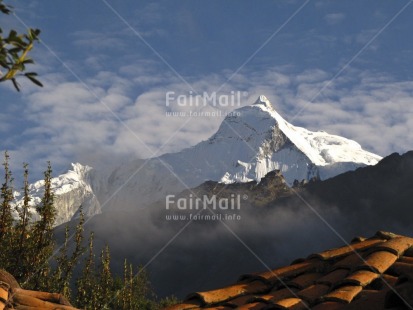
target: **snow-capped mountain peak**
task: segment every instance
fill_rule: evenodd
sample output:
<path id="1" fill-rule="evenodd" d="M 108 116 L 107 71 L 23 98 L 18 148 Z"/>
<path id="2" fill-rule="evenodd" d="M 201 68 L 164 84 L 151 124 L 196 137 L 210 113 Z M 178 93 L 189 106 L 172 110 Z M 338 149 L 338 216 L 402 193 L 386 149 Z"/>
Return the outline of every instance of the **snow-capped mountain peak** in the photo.
<path id="1" fill-rule="evenodd" d="M 258 99 L 255 104 L 274 118 L 278 127 L 297 148 L 307 155 L 311 159 L 314 164 L 323 166 L 340 162 L 351 162 L 362 163 L 368 165 L 376 164 L 382 157 L 368 152 L 362 149 L 359 143 L 340 136 L 328 134 L 324 131 L 313 132 L 301 127 L 296 127 L 289 123 L 277 113 L 269 101 L 265 96 L 261 95 Z"/>
<path id="2" fill-rule="evenodd" d="M 51 181 L 51 187 L 55 195 L 60 195 L 68 192 L 74 189 L 79 187 L 80 185 L 90 187 L 85 181 L 88 177 L 88 174 L 93 168 L 89 166 L 78 163 L 71 163 L 70 167 L 67 172 L 63 173 L 56 177 L 53 177 Z M 29 185 L 30 193 L 40 197 L 44 191 L 44 180 L 40 180 Z"/>
<path id="3" fill-rule="evenodd" d="M 81 205 L 86 216 L 88 216 L 100 213 L 100 204 L 94 193 L 91 183 L 91 173 L 94 168 L 78 163 L 72 163 L 71 168 L 66 172 L 58 176 L 51 179 L 51 188 L 55 196 L 54 202 L 57 207 L 57 212 L 55 225 L 59 225 L 68 221 L 76 215 Z M 40 180 L 29 185 L 29 194 L 31 197 L 30 205 L 33 207 L 31 211 L 35 219 L 37 217 L 34 206 L 40 204 L 44 193 L 44 180 Z M 19 205 L 23 203 L 23 198 L 21 193 L 15 193 L 16 200 L 16 204 Z"/>
<path id="4" fill-rule="evenodd" d="M 256 101 L 255 101 L 254 105 L 262 105 L 268 109 L 270 109 L 274 110 L 273 106 L 272 105 L 268 99 L 264 95 L 260 95 Z"/>
<path id="5" fill-rule="evenodd" d="M 225 118 L 214 135 L 207 140 L 176 153 L 171 153 L 147 160 L 138 159 L 114 168 L 107 176 L 99 175 L 90 167 L 73 163 L 69 171 L 53 179 L 52 186 L 56 195 L 55 203 L 58 209 L 58 224 L 69 220 L 77 214 L 78 206 L 83 205 L 86 215 L 92 215 L 101 211 L 101 205 L 109 209 L 127 207 L 139 207 L 164 198 L 166 194 L 177 193 L 185 189 L 195 187 L 209 180 L 226 183 L 259 181 L 271 171 L 279 170 L 289 185 L 293 184 L 295 180 L 326 179 L 347 171 L 363 166 L 376 164 L 382 157 L 363 150 L 357 142 L 321 131 L 312 131 L 292 125 L 280 115 L 265 96 L 259 96 L 255 103 L 235 110 Z M 43 181 L 32 184 L 30 190 L 34 198 L 33 202 L 40 202 L 43 191 Z"/>
<path id="6" fill-rule="evenodd" d="M 194 174 L 188 178 L 197 183 L 207 179 L 228 183 L 250 181 L 254 180 L 258 181 L 269 172 L 276 169 L 281 170 L 288 183 L 292 184 L 295 180 L 310 179 L 314 177 L 324 179 L 361 166 L 376 164 L 382 157 L 363 150 L 357 142 L 321 131 L 314 132 L 288 123 L 274 108 L 266 96 L 260 95 L 254 104 L 239 108 L 225 118 L 218 130 L 211 138 L 191 148 L 175 154 L 168 154 L 162 157 L 167 162 L 177 163 L 176 157 L 180 157 L 182 162 L 188 162 L 202 172 L 199 178 Z M 176 171 L 181 171 L 179 166 Z M 214 163 L 212 169 L 210 163 Z"/>

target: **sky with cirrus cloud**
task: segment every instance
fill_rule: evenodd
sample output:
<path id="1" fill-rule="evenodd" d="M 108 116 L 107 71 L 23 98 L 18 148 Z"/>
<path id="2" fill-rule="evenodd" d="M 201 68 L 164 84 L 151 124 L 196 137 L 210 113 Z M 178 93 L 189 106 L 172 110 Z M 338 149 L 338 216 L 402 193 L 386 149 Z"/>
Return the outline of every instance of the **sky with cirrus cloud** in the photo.
<path id="1" fill-rule="evenodd" d="M 294 124 L 313 130 L 322 130 L 358 141 L 364 148 L 382 155 L 410 150 L 413 144 L 413 81 L 413 41 L 409 39 L 412 26 L 413 2 L 404 0 L 330 1 L 212 1 L 204 2 L 182 1 L 131 1 L 92 0 L 85 2 L 72 1 L 31 0 L 12 2 L 17 16 L 0 16 L 2 29 L 13 28 L 24 30 L 22 23 L 42 30 L 41 38 L 44 44 L 38 44 L 32 54 L 38 64 L 32 68 L 38 72 L 45 88 L 38 88 L 21 79 L 23 91 L 18 93 L 8 84 L 0 84 L 0 126 L 1 150 L 10 150 L 15 170 L 24 162 L 30 162 L 34 176 L 39 176 L 49 159 L 57 172 L 64 170 L 70 162 L 78 161 L 97 167 L 111 161 L 125 161 L 138 157 L 145 158 L 179 150 L 206 139 L 216 131 L 225 114 L 233 110 L 233 106 L 184 107 L 174 104 L 166 106 L 166 93 L 173 92 L 177 95 L 212 93 L 218 90 L 222 96 L 241 91 L 240 105 L 252 104 L 260 94 L 266 95 L 281 115 Z M 224 113 L 215 117 L 189 117 L 167 116 L 166 112 L 195 110 Z"/>

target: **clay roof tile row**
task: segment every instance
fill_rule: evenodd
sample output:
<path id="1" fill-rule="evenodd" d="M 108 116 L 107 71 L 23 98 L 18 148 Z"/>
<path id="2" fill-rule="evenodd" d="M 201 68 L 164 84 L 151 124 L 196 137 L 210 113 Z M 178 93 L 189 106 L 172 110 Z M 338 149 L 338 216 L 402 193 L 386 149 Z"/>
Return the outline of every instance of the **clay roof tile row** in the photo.
<path id="1" fill-rule="evenodd" d="M 307 259 L 301 259 L 294 261 L 291 265 L 260 273 L 242 275 L 236 284 L 212 291 L 190 294 L 182 304 L 167 308 L 169 310 L 204 309 L 285 309 L 292 310 L 311 309 L 318 310 L 385 309 L 413 309 L 413 238 L 380 231 L 371 238 L 358 237 L 352 240 L 352 244 L 310 255 Z"/>
<path id="2" fill-rule="evenodd" d="M 72 306 L 62 295 L 55 293 L 41 292 L 22 289 L 12 275 L 4 270 L 0 269 L 0 310 L 16 309 L 25 310 L 32 310 L 41 309 L 45 310 L 49 309 L 60 310 L 78 310 Z M 178 309 L 182 309 L 180 306 Z"/>

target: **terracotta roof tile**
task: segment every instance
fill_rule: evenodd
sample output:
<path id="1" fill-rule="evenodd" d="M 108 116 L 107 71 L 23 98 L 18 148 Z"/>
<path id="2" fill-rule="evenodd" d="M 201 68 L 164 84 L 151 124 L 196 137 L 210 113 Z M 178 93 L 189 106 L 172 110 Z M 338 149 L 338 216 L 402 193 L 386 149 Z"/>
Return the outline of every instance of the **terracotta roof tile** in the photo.
<path id="1" fill-rule="evenodd" d="M 391 286 L 394 286 L 396 283 L 398 279 L 398 278 L 391 275 L 386 274 L 382 274 L 380 278 L 377 280 L 385 281 L 385 283 Z"/>
<path id="2" fill-rule="evenodd" d="M 348 310 L 413 309 L 413 255 L 412 244 L 413 239 L 390 233 L 378 232 L 374 237 L 369 239 L 359 238 L 353 240 L 353 244 L 311 255 L 306 259 L 298 259 L 291 265 L 260 273 L 248 274 L 240 277 L 238 283 L 224 288 L 206 292 L 202 292 L 189 295 L 180 308 L 171 307 L 167 310 L 206 309 L 279 309 L 300 310 L 304 309 L 319 310 Z"/>
<path id="3" fill-rule="evenodd" d="M 33 308 L 48 309 L 52 309 L 69 310 L 74 309 L 73 307 L 69 306 L 62 305 L 58 305 L 55 303 L 43 300 L 39 298 L 25 294 L 22 292 L 18 293 L 14 293 L 13 296 L 13 303 L 20 305 L 27 306 Z"/>
<path id="4" fill-rule="evenodd" d="M 323 296 L 322 299 L 326 301 L 334 301 L 339 302 L 350 303 L 362 290 L 362 286 L 358 286 L 348 285 L 346 286 L 342 286 Z"/>
<path id="5" fill-rule="evenodd" d="M 413 283 L 409 282 L 410 283 L 405 283 L 395 287 L 397 293 L 401 294 L 399 295 L 405 300 L 403 301 L 409 304 L 409 305 L 413 305 Z"/>
<path id="6" fill-rule="evenodd" d="M 8 291 L 8 285 L 4 283 L 0 283 L 0 310 L 3 310 L 6 306 L 8 299 L 9 294 Z"/>
<path id="7" fill-rule="evenodd" d="M 380 244 L 376 245 L 373 249 L 374 250 L 386 250 L 398 256 L 400 256 L 408 249 L 413 245 L 413 238 L 403 237 L 396 237 Z"/>
<path id="8" fill-rule="evenodd" d="M 274 290 L 266 294 L 255 298 L 259 298 L 263 300 L 268 301 L 275 302 L 286 298 L 295 297 L 297 294 L 297 289 L 293 288 L 281 288 L 283 289 L 275 290 Z"/>
<path id="9" fill-rule="evenodd" d="M 379 277 L 370 284 L 366 286 L 366 289 L 370 290 L 378 290 L 387 289 L 390 285 L 390 287 L 395 285 L 398 279 L 399 278 L 389 275 L 385 274 L 381 274 Z"/>
<path id="10" fill-rule="evenodd" d="M 403 255 L 409 257 L 413 257 L 413 246 L 412 246 L 406 250 Z"/>
<path id="11" fill-rule="evenodd" d="M 395 262 L 389 269 L 389 271 L 397 276 L 399 276 L 405 274 L 409 272 L 413 269 L 413 265 L 408 263 L 402 262 Z"/>
<path id="12" fill-rule="evenodd" d="M 245 295 L 259 293 L 263 293 L 269 290 L 271 288 L 266 284 L 261 281 L 253 281 L 249 283 L 239 283 L 234 285 L 219 289 L 211 291 L 205 292 L 199 292 L 189 295 L 187 299 L 190 300 L 200 300 L 202 304 L 215 304 L 221 302 L 223 302 L 235 297 Z"/>
<path id="13" fill-rule="evenodd" d="M 288 286 L 293 287 L 300 289 L 303 289 L 314 283 L 323 274 L 319 273 L 315 273 L 317 272 L 313 273 L 309 273 L 303 274 L 294 278 L 286 283 Z"/>
<path id="14" fill-rule="evenodd" d="M 400 235 L 395 234 L 391 232 L 382 231 L 378 231 L 378 233 L 377 231 L 374 237 L 376 238 L 380 238 L 385 240 L 389 240 L 397 237 L 400 237 Z"/>
<path id="15" fill-rule="evenodd" d="M 26 290 L 21 288 L 13 276 L 4 270 L 0 268 L 0 310 L 18 309 L 23 310 L 49 309 L 72 310 L 79 310 L 73 307 L 72 307 L 65 297 L 59 294 L 55 293 L 42 292 Z"/>
<path id="16" fill-rule="evenodd" d="M 385 306 L 392 307 L 404 305 L 409 305 L 411 309 L 413 306 L 413 269 L 411 271 L 404 275 L 399 278 L 397 282 L 394 286 L 394 290 L 389 290 L 389 293 L 386 295 Z"/>
<path id="17" fill-rule="evenodd" d="M 233 308 L 241 306 L 245 304 L 250 303 L 255 301 L 255 296 L 253 295 L 246 295 L 238 297 L 227 301 L 224 305 L 226 306 L 233 307 Z"/>
<path id="18" fill-rule="evenodd" d="M 354 237 L 350 242 L 350 244 L 353 244 L 361 242 L 366 240 L 367 238 L 360 236 L 356 236 L 358 237 Z"/>
<path id="19" fill-rule="evenodd" d="M 276 308 L 274 309 L 286 309 L 295 310 L 308 309 L 308 305 L 302 300 L 299 298 L 287 298 L 276 302 L 275 304 Z"/>
<path id="20" fill-rule="evenodd" d="M 342 247 L 329 250 L 319 253 L 310 255 L 309 258 L 315 258 L 313 257 L 319 258 L 324 260 L 328 260 L 338 258 L 346 255 L 355 251 L 355 250 L 359 250 L 367 248 L 380 243 L 384 240 L 381 239 L 373 238 L 372 239 L 368 239 L 364 241 L 347 246 Z"/>
<path id="21" fill-rule="evenodd" d="M 341 281 L 349 274 L 349 270 L 347 269 L 336 269 L 333 271 L 328 273 L 322 277 L 317 280 L 316 282 L 322 284 L 330 285 L 330 286 Z"/>
<path id="22" fill-rule="evenodd" d="M 319 260 L 306 260 L 300 263 L 294 264 L 284 267 L 261 273 L 244 275 L 240 277 L 240 281 L 248 279 L 258 279 L 268 281 L 271 283 L 276 283 L 281 278 L 291 277 L 296 276 L 302 274 L 306 272 L 310 272 L 317 271 L 322 265 Z"/>
<path id="23" fill-rule="evenodd" d="M 268 308 L 268 304 L 259 302 L 257 302 L 253 303 L 247 304 L 237 307 L 238 310 L 263 310 Z"/>
<path id="24" fill-rule="evenodd" d="M 384 272 L 395 263 L 397 259 L 397 255 L 394 254 L 386 251 L 378 251 L 372 253 L 366 257 L 364 263 L 363 263 L 358 267 L 356 268 L 366 268 L 380 274 Z"/>
<path id="25" fill-rule="evenodd" d="M 357 266 L 363 263 L 363 257 L 358 253 L 354 253 L 354 252 L 336 262 L 333 266 L 334 270 L 336 268 L 340 268 L 353 269 L 355 265 L 356 266 Z"/>
<path id="26" fill-rule="evenodd" d="M 195 309 L 199 309 L 199 304 L 197 305 L 193 303 L 189 302 L 186 302 L 184 303 L 172 306 L 167 309 L 172 310 L 184 310 Z"/>
<path id="27" fill-rule="evenodd" d="M 413 265 L 413 257 L 405 256 L 401 256 L 398 261 L 399 262 L 405 263 Z"/>
<path id="28" fill-rule="evenodd" d="M 339 282 L 341 284 L 359 285 L 364 287 L 365 286 L 369 284 L 380 276 L 380 275 L 371 271 L 365 270 L 359 270 L 346 277 L 343 281 Z"/>
<path id="29" fill-rule="evenodd" d="M 322 296 L 326 295 L 330 289 L 330 285 L 320 284 L 314 284 L 304 289 L 297 293 L 297 296 L 304 300 L 309 304 L 313 304 Z"/>
<path id="30" fill-rule="evenodd" d="M 333 302 L 327 301 L 329 302 L 324 302 L 319 304 L 312 308 L 314 310 L 335 310 L 344 309 L 344 305 L 341 303 L 337 302 Z"/>
<path id="31" fill-rule="evenodd" d="M 345 306 L 345 310 L 385 310 L 385 297 L 389 290 L 383 290 L 381 291 L 362 291 L 353 302 Z"/>

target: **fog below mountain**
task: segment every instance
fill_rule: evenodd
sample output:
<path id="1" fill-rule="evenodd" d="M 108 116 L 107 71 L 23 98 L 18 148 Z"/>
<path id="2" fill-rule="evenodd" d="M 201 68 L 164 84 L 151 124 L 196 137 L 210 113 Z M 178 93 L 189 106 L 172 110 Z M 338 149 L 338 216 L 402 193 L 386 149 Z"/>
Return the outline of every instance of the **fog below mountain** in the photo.
<path id="1" fill-rule="evenodd" d="M 237 214 L 241 219 L 229 221 L 172 221 L 165 218 L 173 212 L 166 209 L 164 200 L 142 209 L 137 198 L 121 211 L 111 210 L 93 218 L 86 224 L 86 232 L 95 231 L 97 249 L 107 244 L 111 247 L 113 268 L 121 273 L 124 257 L 135 264 L 145 266 L 149 272 L 153 287 L 160 296 L 173 294 L 181 298 L 191 292 L 211 289 L 234 283 L 241 274 L 263 271 L 290 263 L 295 259 L 329 248 L 342 245 L 358 235 L 371 236 L 379 229 L 409 235 L 413 227 L 411 204 L 413 200 L 413 152 L 401 156 L 394 154 L 381 161 L 378 165 L 359 169 L 322 182 L 311 183 L 303 188 L 294 189 L 293 193 L 257 205 L 257 199 L 242 199 L 240 210 L 214 211 L 220 213 Z M 254 190 L 250 184 L 227 186 L 224 192 L 226 196 L 232 191 L 237 194 L 247 193 L 251 194 Z M 211 214 L 209 210 L 191 210 L 185 211 L 175 209 L 175 213 L 186 215 L 199 213 L 204 215 Z M 262 186 L 255 191 L 267 194 Z M 195 193 L 202 193 L 209 190 L 196 189 Z"/>

